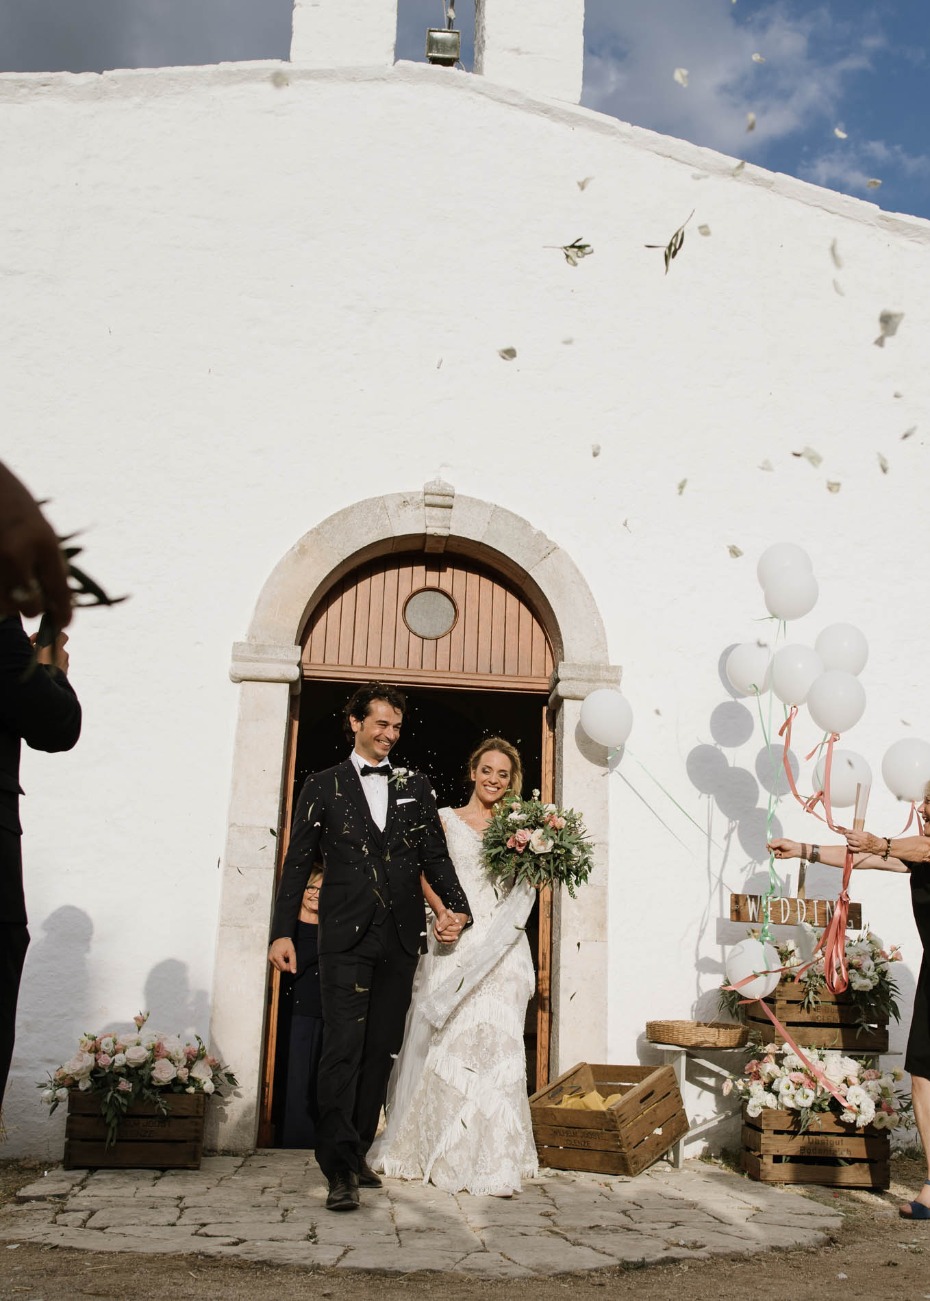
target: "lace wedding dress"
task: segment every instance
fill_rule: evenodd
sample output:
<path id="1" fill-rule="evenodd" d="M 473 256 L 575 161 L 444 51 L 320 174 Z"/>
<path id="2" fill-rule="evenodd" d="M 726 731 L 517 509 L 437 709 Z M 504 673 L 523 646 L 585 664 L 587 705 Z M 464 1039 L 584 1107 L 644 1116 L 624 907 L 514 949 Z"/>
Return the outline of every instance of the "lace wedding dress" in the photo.
<path id="1" fill-rule="evenodd" d="M 438 945 L 431 933 L 418 969 L 402 1049 L 391 1078 L 386 1107 L 387 1127 L 368 1154 L 371 1165 L 389 1176 L 426 1181 L 445 1191 L 506 1196 L 520 1189 L 521 1181 L 539 1173 L 527 1098 L 524 1035 L 525 1007 L 535 988 L 535 975 L 524 927 L 536 893 L 524 884 L 499 897 L 488 880 L 480 857 L 481 837 L 449 807 L 440 810 L 450 854 L 472 910 L 473 926 L 464 931 L 454 947 Z"/>

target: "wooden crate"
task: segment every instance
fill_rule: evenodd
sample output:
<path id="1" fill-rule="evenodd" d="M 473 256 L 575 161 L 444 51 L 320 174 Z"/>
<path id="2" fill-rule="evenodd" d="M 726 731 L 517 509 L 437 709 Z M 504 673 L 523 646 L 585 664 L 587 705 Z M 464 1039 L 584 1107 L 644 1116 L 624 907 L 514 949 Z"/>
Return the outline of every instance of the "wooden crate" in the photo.
<path id="1" fill-rule="evenodd" d="M 826 990 L 822 991 L 818 1006 L 807 1012 L 801 1007 L 805 992 L 801 983 L 788 979 L 782 981 L 771 996 L 764 1001 L 799 1046 L 842 1050 L 846 1052 L 879 1054 L 888 1052 L 888 1023 L 873 1022 L 859 1032 L 860 1025 L 850 994 L 835 995 Z M 766 1042 L 781 1040 L 770 1020 L 756 1003 L 745 1006 L 746 1021 L 750 1028 L 759 1031 Z"/>
<path id="2" fill-rule="evenodd" d="M 205 1094 L 165 1094 L 168 1115 L 161 1114 L 154 1104 L 138 1103 L 132 1106 L 120 1122 L 116 1142 L 106 1147 L 106 1125 L 100 1109 L 100 1097 L 89 1093 L 71 1091 L 69 1095 L 63 1168 L 117 1168 L 200 1169 L 203 1151 Z"/>
<path id="3" fill-rule="evenodd" d="M 818 1113 L 804 1134 L 798 1132 L 796 1114 L 790 1111 L 765 1109 L 757 1118 L 747 1117 L 744 1106 L 742 1136 L 742 1167 L 754 1180 L 781 1184 L 804 1183 L 828 1186 L 887 1189 L 890 1181 L 890 1138 L 887 1130 L 877 1130 L 871 1126 L 860 1129 L 842 1122 L 833 1113 Z"/>
<path id="4" fill-rule="evenodd" d="M 636 1175 L 660 1158 L 689 1130 L 674 1072 L 671 1067 L 593 1065 L 582 1062 L 530 1097 L 530 1111 L 540 1164 L 553 1168 L 617 1174 Z M 596 1090 L 604 1097 L 621 1092 L 623 1097 L 603 1112 L 564 1109 L 555 1105 L 576 1087 L 585 1092 Z"/>

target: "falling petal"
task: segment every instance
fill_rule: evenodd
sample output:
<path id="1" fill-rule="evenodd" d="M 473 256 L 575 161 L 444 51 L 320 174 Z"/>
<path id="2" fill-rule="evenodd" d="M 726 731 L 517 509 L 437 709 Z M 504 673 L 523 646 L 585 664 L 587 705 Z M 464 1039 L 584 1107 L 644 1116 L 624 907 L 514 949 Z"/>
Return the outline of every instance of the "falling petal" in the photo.
<path id="1" fill-rule="evenodd" d="M 827 481 L 826 485 L 828 492 L 835 494 L 839 492 L 842 484 L 838 481 Z"/>
<path id="2" fill-rule="evenodd" d="M 689 74 L 687 69 L 680 67 L 674 70 L 673 78 L 681 87 L 687 87 Z"/>
<path id="3" fill-rule="evenodd" d="M 901 441 L 905 440 L 911 437 L 917 430 L 917 426 L 912 426 L 901 435 Z"/>
<path id="4" fill-rule="evenodd" d="M 822 463 L 823 458 L 816 450 L 806 445 L 800 452 L 792 452 L 791 455 L 797 458 L 803 458 L 816 468 Z"/>
<path id="5" fill-rule="evenodd" d="M 766 459 L 757 467 L 761 470 L 770 472 L 774 470 L 774 467 L 770 460 Z"/>
<path id="6" fill-rule="evenodd" d="M 903 395 L 900 391 L 895 391 L 892 396 L 896 399 L 900 399 Z"/>
<path id="7" fill-rule="evenodd" d="M 834 278 L 832 282 L 834 290 L 839 296 L 845 296 L 845 292 L 838 280 Z"/>
<path id="8" fill-rule="evenodd" d="M 572 337 L 568 337 L 561 340 L 563 345 L 571 345 L 574 341 Z"/>
<path id="9" fill-rule="evenodd" d="M 879 179 L 875 178 L 871 178 L 866 181 L 866 187 L 870 189 L 876 189 L 880 187 L 883 182 Z"/>
<path id="10" fill-rule="evenodd" d="M 751 132 L 755 129 L 757 120 L 755 113 L 751 111 L 747 113 L 746 120 L 746 128 L 747 132 Z"/>
<path id="11" fill-rule="evenodd" d="M 836 125 L 833 132 L 836 138 L 843 140 L 847 139 L 848 137 L 847 133 L 840 127 Z"/>
<path id="12" fill-rule="evenodd" d="M 766 61 L 764 57 L 759 52 L 754 52 L 751 57 L 753 62 L 761 64 Z"/>
<path id="13" fill-rule="evenodd" d="M 682 495 L 687 484 L 687 477 L 678 482 L 677 489 L 679 497 Z"/>
<path id="14" fill-rule="evenodd" d="M 706 237 L 711 235 L 711 229 L 708 224 L 703 224 L 698 227 L 699 234 Z"/>
<path id="15" fill-rule="evenodd" d="M 737 175 L 741 174 L 745 167 L 745 160 L 740 160 L 732 170 L 731 175 Z"/>
<path id="16" fill-rule="evenodd" d="M 696 172 L 691 174 L 691 179 L 696 180 L 701 180 L 708 179 L 710 173 L 702 172 Z"/>
<path id="17" fill-rule="evenodd" d="M 592 445 L 592 456 L 596 458 L 600 455 L 601 450 L 601 446 L 598 442 Z"/>
<path id="18" fill-rule="evenodd" d="M 517 355 L 516 349 L 512 347 L 507 347 L 499 350 L 498 356 L 507 361 L 515 359 Z"/>
<path id="19" fill-rule="evenodd" d="M 743 552 L 737 545 L 729 544 L 728 549 L 729 555 L 733 558 L 739 558 L 743 556 Z"/>
<path id="20" fill-rule="evenodd" d="M 835 266 L 841 270 L 844 264 L 838 249 L 838 241 L 834 238 L 831 243 L 830 250 L 831 257 Z"/>
<path id="21" fill-rule="evenodd" d="M 593 176 L 588 176 L 577 182 L 578 188 L 583 192 L 594 178 Z"/>
<path id="22" fill-rule="evenodd" d="M 879 317 L 880 329 L 880 335 L 874 340 L 875 346 L 884 347 L 885 338 L 894 337 L 905 313 L 897 313 L 885 310 L 881 312 Z"/>
<path id="23" fill-rule="evenodd" d="M 288 85 L 289 81 L 285 73 L 279 70 L 273 72 L 270 79 L 273 86 L 280 89 Z"/>
<path id="24" fill-rule="evenodd" d="M 443 357 L 438 359 L 436 368 L 439 369 L 442 367 L 443 361 Z"/>
<path id="25" fill-rule="evenodd" d="M 877 457 L 880 469 L 883 474 L 887 474 L 889 471 L 889 463 L 883 454 L 879 453 L 878 452 Z"/>

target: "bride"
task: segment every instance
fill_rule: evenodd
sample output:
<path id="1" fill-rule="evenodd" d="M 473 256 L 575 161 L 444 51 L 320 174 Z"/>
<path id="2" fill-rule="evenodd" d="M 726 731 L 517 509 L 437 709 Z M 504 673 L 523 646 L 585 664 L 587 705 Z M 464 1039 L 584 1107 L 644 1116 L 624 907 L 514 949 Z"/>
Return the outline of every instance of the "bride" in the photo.
<path id="1" fill-rule="evenodd" d="M 428 951 L 419 964 L 402 1049 L 392 1074 L 386 1107 L 387 1126 L 368 1156 L 373 1167 L 387 1175 L 430 1182 L 443 1191 L 507 1197 L 520 1190 L 522 1179 L 537 1176 L 538 1166 L 527 1097 L 524 1028 L 526 1006 L 535 989 L 535 976 L 525 926 L 536 892 L 522 882 L 504 896 L 496 893 L 482 865 L 481 839 L 494 805 L 506 795 L 520 795 L 522 774 L 519 752 L 502 738 L 488 738 L 468 760 L 473 792 L 464 808 L 440 810 L 451 859 L 470 902 L 474 923 L 453 946 L 441 945 L 430 934 Z M 441 906 L 424 881 L 424 893 L 431 908 Z"/>

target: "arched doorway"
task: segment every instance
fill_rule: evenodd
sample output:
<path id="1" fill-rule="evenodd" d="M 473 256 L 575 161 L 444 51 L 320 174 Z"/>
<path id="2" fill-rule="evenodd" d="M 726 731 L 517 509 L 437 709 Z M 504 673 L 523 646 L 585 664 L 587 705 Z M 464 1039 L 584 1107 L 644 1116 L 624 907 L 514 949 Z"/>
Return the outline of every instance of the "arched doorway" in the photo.
<path id="1" fill-rule="evenodd" d="M 620 670 L 608 663 L 603 623 L 585 579 L 564 551 L 522 518 L 492 503 L 457 495 L 449 485 L 436 481 L 421 491 L 363 500 L 320 522 L 283 557 L 262 587 L 245 641 L 234 644 L 230 676 L 238 686 L 238 707 L 217 944 L 211 1024 L 212 1045 L 236 1068 L 241 1087 L 226 1107 L 211 1109 L 207 1143 L 224 1151 L 250 1151 L 255 1145 L 259 1121 L 266 1005 L 268 928 L 273 894 L 277 827 L 285 821 L 283 805 L 291 786 L 286 769 L 295 715 L 293 696 L 301 680 L 302 639 L 312 613 L 340 580 L 366 562 L 398 554 L 446 555 L 476 562 L 508 585 L 535 614 L 545 631 L 554 656 L 547 701 L 554 715 L 555 798 L 582 809 L 600 861 L 606 865 L 608 806 L 602 756 L 585 745 L 578 727 L 581 700 L 594 687 L 619 681 Z M 606 1061 L 608 893 L 606 871 L 596 874 L 582 896 L 567 910 L 553 900 L 550 1071 L 552 1075 L 581 1059 Z M 578 988 L 587 995 L 568 1006 Z"/>
<path id="2" fill-rule="evenodd" d="M 430 775 L 440 807 L 464 802 L 463 762 L 485 735 L 500 734 L 516 743 L 523 757 L 527 790 L 540 789 L 550 799 L 554 791 L 552 716 L 548 699 L 554 663 L 553 649 L 542 622 L 514 586 L 485 565 L 447 551 L 440 554 L 413 551 L 366 561 L 335 582 L 312 610 L 302 638 L 300 695 L 292 703 L 282 820 L 277 835 L 279 871 L 287 847 L 291 805 L 308 774 L 338 763 L 347 752 L 340 711 L 355 685 L 373 679 L 395 683 L 408 693 L 408 706 L 398 760 Z M 537 974 L 537 992 L 529 1008 L 526 1027 L 527 1072 L 531 1090 L 549 1079 L 552 892 L 541 893 L 527 928 Z M 289 1009 L 278 973 L 270 972 L 258 1144 L 271 1147 L 278 1141 L 285 1083 Z"/>

